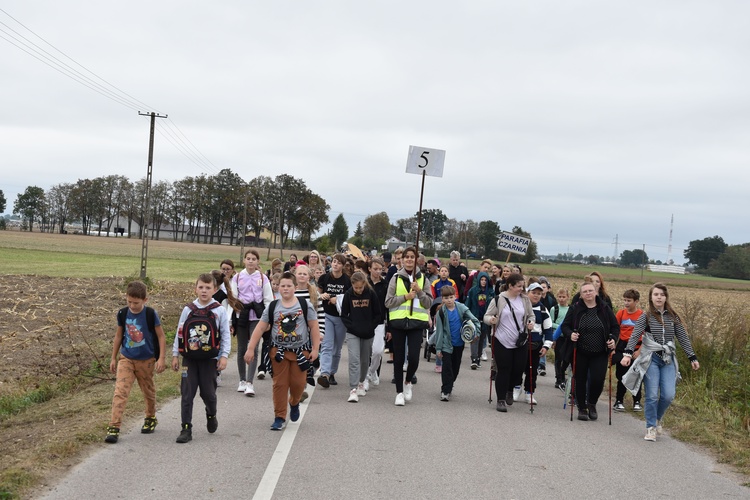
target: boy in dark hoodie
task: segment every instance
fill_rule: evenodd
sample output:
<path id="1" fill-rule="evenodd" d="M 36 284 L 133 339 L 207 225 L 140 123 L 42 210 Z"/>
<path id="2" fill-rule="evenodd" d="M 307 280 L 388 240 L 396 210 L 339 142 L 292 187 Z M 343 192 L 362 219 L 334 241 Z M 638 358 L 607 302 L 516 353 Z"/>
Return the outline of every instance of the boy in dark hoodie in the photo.
<path id="1" fill-rule="evenodd" d="M 487 307 L 495 295 L 488 272 L 480 271 L 475 277 L 473 281 L 473 285 L 467 294 L 466 305 L 474 316 L 478 318 L 483 318 L 485 314 Z M 491 325 L 487 325 L 482 322 L 479 336 L 477 340 L 471 344 L 471 368 L 474 370 L 481 366 L 481 363 L 484 352 L 491 329 Z"/>

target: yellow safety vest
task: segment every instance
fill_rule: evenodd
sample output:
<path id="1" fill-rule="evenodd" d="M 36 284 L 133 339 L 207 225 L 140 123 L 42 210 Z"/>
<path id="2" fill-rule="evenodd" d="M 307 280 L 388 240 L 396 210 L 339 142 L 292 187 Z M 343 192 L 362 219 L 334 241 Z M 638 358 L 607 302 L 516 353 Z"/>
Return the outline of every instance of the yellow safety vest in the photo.
<path id="1" fill-rule="evenodd" d="M 402 329 L 423 328 L 427 328 L 429 321 L 429 311 L 421 306 L 419 300 L 415 303 L 410 314 L 410 301 L 406 301 L 395 307 L 389 309 L 389 322 L 393 327 Z M 405 285 L 405 280 L 403 276 L 396 274 L 396 287 L 395 296 L 402 296 L 410 292 Z M 425 280 L 423 273 L 418 279 L 418 283 L 421 279 L 420 287 L 423 288 Z M 419 324 L 424 321 L 424 325 Z"/>

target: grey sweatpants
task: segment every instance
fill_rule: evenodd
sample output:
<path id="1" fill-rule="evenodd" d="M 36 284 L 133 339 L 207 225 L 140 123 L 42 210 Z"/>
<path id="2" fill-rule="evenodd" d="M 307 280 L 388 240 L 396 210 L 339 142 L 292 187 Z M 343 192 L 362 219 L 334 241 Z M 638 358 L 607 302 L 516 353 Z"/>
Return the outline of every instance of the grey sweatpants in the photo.
<path id="1" fill-rule="evenodd" d="M 358 384 L 364 382 L 368 372 L 369 364 L 372 352 L 373 338 L 363 339 L 348 332 L 346 334 L 346 342 L 348 350 L 349 370 L 349 384 L 351 389 L 357 388 Z"/>

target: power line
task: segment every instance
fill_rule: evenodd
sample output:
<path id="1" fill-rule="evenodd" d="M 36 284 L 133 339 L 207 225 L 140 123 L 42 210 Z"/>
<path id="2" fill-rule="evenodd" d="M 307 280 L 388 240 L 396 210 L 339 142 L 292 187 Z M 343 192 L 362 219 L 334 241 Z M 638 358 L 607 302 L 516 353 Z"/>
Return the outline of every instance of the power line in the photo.
<path id="1" fill-rule="evenodd" d="M 126 97 L 127 99 L 120 97 L 123 101 L 130 101 L 135 108 L 142 107 L 146 109 L 152 109 L 158 112 L 156 109 L 131 96 L 84 66 L 26 26 L 0 7 L 0 11 L 37 38 L 79 67 L 86 71 L 97 79 L 116 90 L 118 92 Z M 103 87 L 63 62 L 22 35 L 4 23 L 0 22 L 2 24 L 41 51 L 47 54 L 54 59 L 99 87 Z"/>
<path id="2" fill-rule="evenodd" d="M 15 18 L 6 11 L 0 7 L 0 11 L 4 14 L 55 51 L 95 78 L 98 82 L 79 71 L 46 50 L 1 20 L 0 24 L 8 29 L 0 28 L 0 37 L 9 43 L 72 80 L 125 107 L 139 112 L 143 109 L 150 109 L 158 113 L 159 110 L 137 99 L 98 75 L 78 62 Z M 217 175 L 220 169 L 207 158 L 182 131 L 173 120 L 169 117 L 166 129 L 161 124 L 157 131 L 177 150 L 203 171 L 207 171 Z"/>

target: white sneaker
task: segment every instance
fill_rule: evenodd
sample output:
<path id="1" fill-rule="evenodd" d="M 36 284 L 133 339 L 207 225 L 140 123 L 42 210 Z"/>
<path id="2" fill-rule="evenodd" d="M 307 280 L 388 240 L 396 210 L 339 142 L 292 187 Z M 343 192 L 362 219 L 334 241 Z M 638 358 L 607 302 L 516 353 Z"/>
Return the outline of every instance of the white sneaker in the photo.
<path id="1" fill-rule="evenodd" d="M 526 393 L 525 400 L 526 403 L 528 404 L 532 404 L 536 405 L 537 403 L 537 401 L 533 395 L 529 393 Z"/>
<path id="2" fill-rule="evenodd" d="M 405 404 L 405 398 L 403 393 L 398 393 L 395 400 L 395 405 L 398 406 L 404 406 Z"/>
<path id="3" fill-rule="evenodd" d="M 266 374 L 266 372 L 264 371 L 259 371 L 256 377 L 257 377 L 257 379 L 263 380 L 265 378 Z"/>
<path id="4" fill-rule="evenodd" d="M 412 391 L 413 387 L 412 383 L 406 383 L 408 384 L 404 384 L 404 391 L 403 393 L 405 401 L 409 402 L 410 401 L 412 400 L 413 393 Z"/>
<path id="5" fill-rule="evenodd" d="M 451 394 L 446 394 L 441 392 L 441 395 L 440 400 L 443 401 L 449 401 L 450 399 Z"/>
<path id="6" fill-rule="evenodd" d="M 351 390 L 348 398 L 348 402 L 352 402 L 354 403 L 358 402 L 359 398 L 358 399 L 357 389 L 355 388 Z"/>
<path id="7" fill-rule="evenodd" d="M 239 386 L 238 384 L 237 392 L 245 392 L 246 386 L 246 382 L 244 381 L 240 381 Z"/>
<path id="8" fill-rule="evenodd" d="M 488 359 L 488 357 L 485 351 L 483 350 L 482 349 L 481 360 L 483 361 L 487 361 Z"/>
<path id="9" fill-rule="evenodd" d="M 658 419 L 655 429 L 657 435 L 660 436 L 663 434 L 663 430 L 662 421 Z"/>
<path id="10" fill-rule="evenodd" d="M 647 430 L 646 434 L 644 438 L 645 440 L 655 442 L 656 440 L 656 433 L 657 435 L 656 427 L 648 427 Z"/>
<path id="11" fill-rule="evenodd" d="M 247 381 L 245 389 L 244 394 L 249 397 L 254 397 L 255 395 L 253 384 Z"/>
<path id="12" fill-rule="evenodd" d="M 360 383 L 356 389 L 355 390 L 356 394 L 360 397 L 368 395 L 367 394 L 367 392 L 365 388 L 364 383 Z"/>
<path id="13" fill-rule="evenodd" d="M 376 371 L 371 377 L 371 382 L 373 386 L 377 386 L 380 384 L 380 380 L 378 375 Z"/>
<path id="14" fill-rule="evenodd" d="M 513 391 L 513 400 L 516 401 L 520 401 L 521 397 L 521 396 L 524 392 L 522 387 L 520 386 L 516 386 Z"/>
<path id="15" fill-rule="evenodd" d="M 365 392 L 369 391 L 369 388 L 370 384 L 369 379 L 366 378 L 364 382 L 360 385 L 362 385 Z"/>

